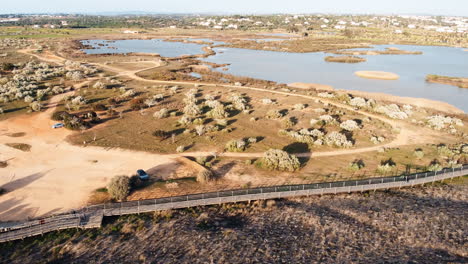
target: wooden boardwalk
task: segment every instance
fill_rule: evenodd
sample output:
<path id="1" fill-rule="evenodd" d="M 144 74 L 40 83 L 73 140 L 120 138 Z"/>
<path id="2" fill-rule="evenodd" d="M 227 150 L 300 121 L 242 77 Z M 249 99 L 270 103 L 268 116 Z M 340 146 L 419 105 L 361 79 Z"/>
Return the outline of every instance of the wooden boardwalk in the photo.
<path id="1" fill-rule="evenodd" d="M 43 234 L 48 232 L 72 228 L 100 228 L 104 216 L 115 216 L 192 207 L 259 200 L 272 199 L 317 195 L 346 193 L 395 188 L 402 188 L 455 178 L 468 174 L 468 164 L 459 168 L 451 168 L 436 172 L 421 173 L 404 176 L 377 178 L 349 181 L 296 185 L 266 187 L 196 194 L 147 200 L 95 205 L 84 208 L 83 211 L 49 217 L 32 221 L 17 223 L 3 227 L 0 223 L 0 242 L 6 242 Z"/>

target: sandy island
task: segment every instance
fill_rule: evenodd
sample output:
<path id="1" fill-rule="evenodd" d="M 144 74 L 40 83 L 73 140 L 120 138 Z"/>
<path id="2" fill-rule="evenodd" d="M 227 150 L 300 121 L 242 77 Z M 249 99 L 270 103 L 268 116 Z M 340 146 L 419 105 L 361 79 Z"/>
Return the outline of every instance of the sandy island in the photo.
<path id="1" fill-rule="evenodd" d="M 374 79 L 385 80 L 395 80 L 399 79 L 399 75 L 395 74 L 395 73 L 379 71 L 357 71 L 356 73 L 355 71 L 355 75 L 362 78 Z"/>

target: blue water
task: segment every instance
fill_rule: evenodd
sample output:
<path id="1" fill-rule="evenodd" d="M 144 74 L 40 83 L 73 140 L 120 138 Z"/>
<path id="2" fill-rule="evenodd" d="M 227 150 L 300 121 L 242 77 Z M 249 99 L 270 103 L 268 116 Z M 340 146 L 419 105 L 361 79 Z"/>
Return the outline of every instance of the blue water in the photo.
<path id="1" fill-rule="evenodd" d="M 230 48 L 214 48 L 217 54 L 203 60 L 220 64 L 229 63 L 228 70 L 224 73 L 274 81 L 281 83 L 303 82 L 308 83 L 318 83 L 331 85 L 336 89 L 343 89 L 386 93 L 401 96 L 425 98 L 447 102 L 468 113 L 468 89 L 464 89 L 453 86 L 425 82 L 426 74 L 434 74 L 459 77 L 468 77 L 468 53 L 459 48 L 424 46 L 392 45 L 377 45 L 374 49 L 382 50 L 388 47 L 396 47 L 403 50 L 416 51 L 423 51 L 422 55 L 373 55 L 361 56 L 366 58 L 367 62 L 353 64 L 325 62 L 323 58 L 331 54 L 321 53 L 291 53 Z M 355 76 L 354 72 L 363 70 L 392 72 L 399 75 L 401 79 L 392 81 L 366 79 Z"/>
<path id="2" fill-rule="evenodd" d="M 290 53 L 230 48 L 214 48 L 217 54 L 204 59 L 206 61 L 221 64 L 229 63 L 228 71 L 216 70 L 225 73 L 285 83 L 297 82 L 326 84 L 338 89 L 354 90 L 385 93 L 400 96 L 425 98 L 447 102 L 459 108 L 468 113 L 468 89 L 464 89 L 453 86 L 425 82 L 426 74 L 434 74 L 458 77 L 468 77 L 468 53 L 459 48 L 426 46 L 392 45 L 378 45 L 371 49 L 376 50 L 383 50 L 388 47 L 396 47 L 403 50 L 416 51 L 422 51 L 423 55 L 363 55 L 367 60 L 366 62 L 353 64 L 324 62 L 325 57 L 333 54 L 319 53 Z M 119 40 L 115 41 L 93 40 L 87 40 L 82 42 L 97 48 L 84 50 L 88 54 L 119 53 L 141 52 L 150 53 L 157 53 L 164 57 L 177 57 L 183 55 L 202 54 L 203 45 L 191 43 L 173 42 L 168 42 L 158 39 L 151 40 Z M 392 72 L 399 75 L 401 79 L 391 81 L 366 79 L 355 76 L 354 72 L 363 70 Z M 101 43 L 107 45 L 103 47 L 97 45 Z M 209 41 L 209 39 L 191 39 Z M 286 34 L 275 34 L 283 36 Z"/>
<path id="3" fill-rule="evenodd" d="M 204 53 L 202 49 L 204 45 L 191 43 L 173 42 L 167 42 L 160 39 L 140 40 L 142 39 L 132 39 L 130 40 L 118 40 L 114 41 L 94 40 L 86 40 L 82 41 L 82 44 L 94 47 L 94 49 L 82 49 L 87 54 L 122 54 L 134 52 L 151 53 L 157 53 L 164 57 L 178 57 L 182 55 L 187 55 L 202 54 Z M 99 46 L 99 44 L 104 44 L 107 46 Z"/>

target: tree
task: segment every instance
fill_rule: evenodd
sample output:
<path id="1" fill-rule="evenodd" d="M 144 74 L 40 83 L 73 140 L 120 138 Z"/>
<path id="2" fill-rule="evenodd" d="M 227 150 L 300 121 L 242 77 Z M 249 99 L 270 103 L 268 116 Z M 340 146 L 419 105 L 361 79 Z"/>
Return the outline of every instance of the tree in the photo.
<path id="1" fill-rule="evenodd" d="M 111 181 L 108 186 L 108 191 L 109 193 L 112 198 L 118 201 L 122 201 L 128 197 L 130 190 L 130 178 L 127 176 L 123 175 L 119 175 L 112 178 Z"/>

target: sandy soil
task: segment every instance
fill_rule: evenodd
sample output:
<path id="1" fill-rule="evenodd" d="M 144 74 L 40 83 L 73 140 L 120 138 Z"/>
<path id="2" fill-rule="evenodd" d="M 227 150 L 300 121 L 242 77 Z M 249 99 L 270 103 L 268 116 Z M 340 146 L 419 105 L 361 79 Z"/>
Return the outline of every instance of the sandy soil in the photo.
<path id="1" fill-rule="evenodd" d="M 314 89 L 319 90 L 332 91 L 334 90 L 333 86 L 322 84 L 311 83 L 307 83 L 295 82 L 296 83 L 291 83 L 287 85 L 292 88 L 303 89 Z"/>
<path id="2" fill-rule="evenodd" d="M 0 169 L 0 186 L 9 192 L 0 197 L 0 221 L 17 220 L 22 220 L 28 217 L 38 217 L 43 215 L 67 211 L 84 206 L 90 192 L 105 185 L 110 178 L 119 174 L 131 175 L 138 169 L 154 170 L 162 166 L 166 168 L 177 165 L 177 162 L 168 157 L 140 152 L 127 151 L 123 150 L 73 146 L 67 143 L 64 138 L 73 132 L 63 129 L 52 130 L 51 125 L 55 122 L 48 118 L 54 109 L 54 103 L 59 101 L 65 94 L 52 98 L 50 107 L 46 112 L 28 115 L 6 120 L 1 122 L 0 141 L 0 160 L 8 160 L 8 167 Z M 32 146 L 31 152 L 24 152 L 5 146 L 4 143 L 25 143 Z M 25 132 L 26 136 L 18 138 L 7 137 L 8 133 Z"/>
<path id="3" fill-rule="evenodd" d="M 399 79 L 399 76 L 397 74 L 388 72 L 378 71 L 359 71 L 355 72 L 355 75 L 362 78 L 376 79 L 383 80 L 395 80 Z"/>

